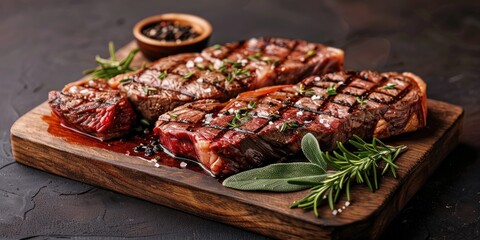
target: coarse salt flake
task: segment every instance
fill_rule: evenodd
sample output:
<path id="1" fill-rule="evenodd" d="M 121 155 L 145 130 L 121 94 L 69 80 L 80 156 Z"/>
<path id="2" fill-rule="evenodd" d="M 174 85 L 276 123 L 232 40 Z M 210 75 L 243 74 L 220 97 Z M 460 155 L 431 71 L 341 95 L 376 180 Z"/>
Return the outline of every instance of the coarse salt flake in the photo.
<path id="1" fill-rule="evenodd" d="M 219 55 L 223 52 L 219 49 L 217 50 L 216 50 L 212 53 L 215 55 Z"/>
<path id="2" fill-rule="evenodd" d="M 221 60 L 217 59 L 215 59 L 214 64 L 214 68 L 218 70 L 219 68 L 223 66 L 223 62 Z"/>
<path id="3" fill-rule="evenodd" d="M 155 163 L 155 167 L 159 168 L 160 166 L 160 164 L 159 163 Z"/>
<path id="4" fill-rule="evenodd" d="M 194 62 L 199 63 L 203 62 L 203 58 L 201 57 L 196 57 L 194 60 Z"/>
<path id="5" fill-rule="evenodd" d="M 350 202 L 348 201 L 347 202 L 346 200 L 345 205 L 347 208 L 350 204 Z"/>
<path id="6" fill-rule="evenodd" d="M 313 100 L 317 100 L 321 99 L 321 97 L 317 95 L 314 95 L 310 98 Z"/>
<path id="7" fill-rule="evenodd" d="M 207 88 L 206 90 L 205 88 L 205 93 L 211 93 L 212 89 L 211 91 L 211 88 Z"/>
<path id="8" fill-rule="evenodd" d="M 296 114 L 296 116 L 302 116 L 303 115 L 303 111 L 298 111 Z"/>
<path id="9" fill-rule="evenodd" d="M 181 162 L 180 165 L 181 168 L 186 168 L 187 167 L 187 163 L 185 162 Z"/>
<path id="10" fill-rule="evenodd" d="M 186 67 L 189 68 L 193 68 L 195 65 L 193 61 L 189 60 L 188 62 L 187 60 Z"/>
<path id="11" fill-rule="evenodd" d="M 332 213 L 332 215 L 337 215 L 338 213 L 338 211 L 337 210 L 333 210 Z"/>
<path id="12" fill-rule="evenodd" d="M 203 82 L 203 78 L 198 78 L 197 81 L 198 83 L 202 83 Z"/>
<path id="13" fill-rule="evenodd" d="M 314 78 L 314 81 L 320 81 L 321 79 L 321 78 L 317 76 L 317 77 Z"/>

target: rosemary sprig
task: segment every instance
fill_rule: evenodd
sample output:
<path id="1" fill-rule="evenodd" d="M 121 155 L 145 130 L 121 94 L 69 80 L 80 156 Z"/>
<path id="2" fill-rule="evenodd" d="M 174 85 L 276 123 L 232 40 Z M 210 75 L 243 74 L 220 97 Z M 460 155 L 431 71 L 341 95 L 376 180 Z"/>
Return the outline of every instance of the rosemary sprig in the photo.
<path id="1" fill-rule="evenodd" d="M 99 66 L 96 68 L 83 71 L 83 74 L 86 75 L 91 74 L 92 79 L 103 79 L 107 80 L 116 76 L 117 75 L 126 73 L 131 72 L 137 70 L 130 67 L 134 57 L 139 50 L 140 49 L 134 49 L 128 54 L 126 58 L 120 61 L 116 59 L 115 54 L 115 47 L 113 42 L 109 42 L 109 51 L 110 55 L 109 59 L 104 59 L 97 55 L 95 58 L 95 60 Z"/>
<path id="2" fill-rule="evenodd" d="M 331 154 L 320 151 L 320 158 L 327 162 L 328 166 L 332 167 L 336 171 L 329 175 L 319 184 L 313 187 L 308 195 L 302 199 L 293 203 L 290 208 L 302 208 L 306 210 L 314 209 L 314 213 L 318 218 L 318 207 L 326 196 L 328 203 L 332 211 L 342 191 L 346 192 L 347 201 L 350 201 L 350 186 L 353 182 L 366 184 L 372 193 L 379 187 L 378 170 L 382 175 L 389 171 L 396 177 L 395 169 L 397 168 L 393 161 L 404 151 L 408 149 L 405 145 L 395 146 L 391 146 L 385 144 L 377 138 L 373 138 L 372 143 L 367 143 L 355 134 L 349 142 L 358 150 L 354 152 L 348 151 L 342 143 L 337 142 L 338 151 L 335 151 Z M 303 185 L 312 183 L 310 182 L 294 181 L 288 183 Z M 386 164 L 382 167 L 379 166 L 382 161 Z"/>

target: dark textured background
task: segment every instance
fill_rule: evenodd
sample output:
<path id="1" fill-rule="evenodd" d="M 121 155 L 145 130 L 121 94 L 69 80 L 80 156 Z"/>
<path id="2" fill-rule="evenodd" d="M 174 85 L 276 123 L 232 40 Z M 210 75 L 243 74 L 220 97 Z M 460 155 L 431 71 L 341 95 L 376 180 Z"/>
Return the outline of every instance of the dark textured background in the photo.
<path id="1" fill-rule="evenodd" d="M 428 83 L 428 97 L 464 106 L 466 113 L 462 142 L 443 163 L 426 184 L 395 219 L 384 234 L 383 239 L 480 239 L 480 110 L 480 6 L 478 1 L 411 0 L 407 1 L 248 1 L 244 0 L 216 1 L 67 1 L 61 0 L 25 1 L 1 0 L 0 8 L 0 157 L 0 238 L 59 237 L 116 237 L 182 239 L 260 239 L 264 237 L 219 223 L 60 177 L 14 163 L 9 142 L 9 130 L 14 121 L 29 110 L 46 100 L 48 90 L 63 88 L 64 84 L 80 79 L 82 70 L 93 66 L 93 58 L 96 54 L 107 55 L 107 41 L 112 40 L 120 47 L 132 40 L 131 29 L 138 20 L 151 15 L 169 12 L 185 12 L 200 15 L 211 21 L 215 31 L 210 43 L 222 43 L 250 37 L 267 35 L 303 39 L 330 44 L 346 50 L 346 68 L 386 71 L 412 71 L 423 77 Z"/>

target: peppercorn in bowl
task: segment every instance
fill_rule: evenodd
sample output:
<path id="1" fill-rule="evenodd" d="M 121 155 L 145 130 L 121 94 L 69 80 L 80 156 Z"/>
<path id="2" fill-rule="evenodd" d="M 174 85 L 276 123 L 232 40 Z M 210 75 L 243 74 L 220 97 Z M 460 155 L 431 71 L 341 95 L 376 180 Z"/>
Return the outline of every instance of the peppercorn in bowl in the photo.
<path id="1" fill-rule="evenodd" d="M 136 40 L 138 47 L 145 57 L 152 61 L 164 57 L 175 54 L 189 52 L 198 52 L 207 46 L 210 37 L 212 33 L 212 28 L 209 22 L 204 19 L 194 15 L 177 13 L 164 14 L 148 17 L 138 22 L 133 29 L 133 34 Z"/>

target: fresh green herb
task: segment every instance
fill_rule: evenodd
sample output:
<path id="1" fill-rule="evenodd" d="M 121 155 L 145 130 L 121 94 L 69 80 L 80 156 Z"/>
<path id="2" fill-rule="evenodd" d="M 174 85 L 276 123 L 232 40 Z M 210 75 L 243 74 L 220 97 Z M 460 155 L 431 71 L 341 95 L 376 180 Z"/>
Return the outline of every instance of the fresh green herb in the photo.
<path id="1" fill-rule="evenodd" d="M 315 50 L 312 50 L 308 51 L 305 55 L 305 59 L 307 59 L 315 55 L 316 53 L 316 51 Z"/>
<path id="2" fill-rule="evenodd" d="M 162 80 L 167 77 L 168 74 L 166 70 L 162 72 L 161 72 L 158 77 L 161 81 Z"/>
<path id="3" fill-rule="evenodd" d="M 346 199 L 350 201 L 350 188 L 352 183 L 365 183 L 372 192 L 379 188 L 379 176 L 391 171 L 395 178 L 397 166 L 393 163 L 401 153 L 407 150 L 406 145 L 394 146 L 386 145 L 375 137 L 370 144 L 355 135 L 348 143 L 358 150 L 351 152 L 342 143 L 337 142 L 338 150 L 331 153 L 321 151 L 318 141 L 312 134 L 308 133 L 302 138 L 301 147 L 309 163 L 291 163 L 275 164 L 262 168 L 253 169 L 230 177 L 225 180 L 223 186 L 243 190 L 258 190 L 282 192 L 287 192 L 310 188 L 309 194 L 302 199 L 293 203 L 290 208 L 302 208 L 306 210 L 312 210 L 318 218 L 318 206 L 326 199 L 332 211 L 342 192 L 346 194 Z M 331 169 L 327 174 L 327 166 Z"/>
<path id="4" fill-rule="evenodd" d="M 141 119 L 140 122 L 141 124 L 146 126 L 150 126 L 150 122 L 146 119 Z"/>
<path id="5" fill-rule="evenodd" d="M 109 46 L 110 58 L 108 59 L 104 59 L 97 55 L 95 58 L 95 60 L 99 66 L 97 68 L 86 70 L 82 73 L 86 75 L 91 74 L 92 79 L 103 79 L 107 80 L 116 76 L 120 74 L 131 72 L 137 70 L 130 67 L 134 57 L 139 50 L 135 49 L 130 52 L 124 60 L 118 61 L 115 56 L 115 48 L 113 42 L 109 42 Z"/>
<path id="6" fill-rule="evenodd" d="M 279 119 L 281 116 L 277 114 L 272 114 L 274 113 L 270 114 L 269 115 L 269 119 L 272 120 Z"/>
<path id="7" fill-rule="evenodd" d="M 289 129 L 299 127 L 299 125 L 298 121 L 294 120 L 296 121 L 289 121 L 291 122 L 285 121 L 283 122 L 279 129 L 280 132 L 283 132 Z"/>
<path id="8" fill-rule="evenodd" d="M 247 58 L 253 61 L 258 61 L 262 55 L 261 53 L 257 53 L 253 55 L 248 55 L 248 56 Z"/>
<path id="9" fill-rule="evenodd" d="M 214 50 L 218 50 L 221 49 L 221 45 L 217 44 L 216 44 L 212 46 Z"/>
<path id="10" fill-rule="evenodd" d="M 242 63 L 240 62 L 235 62 L 232 64 L 232 68 L 237 69 L 241 69 L 242 65 Z"/>
<path id="11" fill-rule="evenodd" d="M 336 95 L 337 93 L 335 89 L 335 88 L 334 84 L 331 84 L 327 89 L 327 93 L 329 96 Z"/>
<path id="12" fill-rule="evenodd" d="M 256 107 L 256 102 L 254 101 L 250 101 L 248 104 L 248 109 L 255 109 Z"/>
<path id="13" fill-rule="evenodd" d="M 209 69 L 212 73 L 214 71 L 214 67 L 213 64 L 209 64 Z"/>
<path id="14" fill-rule="evenodd" d="M 271 60 L 271 58 L 267 57 L 265 57 L 261 60 L 264 62 L 268 64 L 270 64 Z"/>
<path id="15" fill-rule="evenodd" d="M 324 196 L 328 196 L 328 203 L 331 209 L 334 210 L 334 203 L 336 203 L 341 192 L 345 191 L 347 197 L 347 201 L 350 201 L 350 186 L 353 181 L 366 184 L 373 193 L 379 186 L 378 176 L 379 166 L 378 162 L 382 161 L 386 163 L 381 171 L 382 175 L 389 171 L 396 177 L 395 169 L 398 167 L 392 162 L 408 147 L 403 145 L 397 146 L 392 146 L 386 145 L 377 138 L 373 138 L 372 143 L 367 143 L 355 134 L 353 138 L 348 142 L 356 148 L 357 152 L 352 152 L 346 149 L 342 143 L 336 142 L 339 152 L 335 151 L 331 154 L 318 152 L 320 158 L 325 160 L 329 166 L 335 169 L 335 172 L 329 175 L 318 185 L 312 188 L 307 196 L 291 205 L 292 208 L 314 209 L 314 215 L 318 217 L 318 206 L 322 201 Z M 288 183 L 297 184 L 304 184 L 299 181 L 291 181 Z"/>
<path id="16" fill-rule="evenodd" d="M 233 79 L 232 77 L 232 73 L 230 72 L 229 71 L 226 78 L 227 82 L 231 83 Z"/>
<path id="17" fill-rule="evenodd" d="M 184 79 L 188 79 L 192 77 L 194 73 L 192 72 L 187 74 L 186 74 L 182 76 Z"/>
<path id="18" fill-rule="evenodd" d="M 235 128 L 240 126 L 243 125 L 244 122 L 252 119 L 251 115 L 246 111 L 247 109 L 243 108 L 245 109 L 240 109 L 236 112 L 234 118 L 227 124 L 231 127 Z"/>
<path id="19" fill-rule="evenodd" d="M 205 66 L 203 64 L 199 63 L 196 64 L 197 68 L 198 68 L 202 70 L 205 70 Z"/>
<path id="20" fill-rule="evenodd" d="M 178 116 L 178 114 L 170 113 L 167 114 L 172 118 L 177 118 Z"/>
<path id="21" fill-rule="evenodd" d="M 383 87 L 386 89 L 395 89 L 396 88 L 396 84 L 390 83 L 387 84 Z"/>
<path id="22" fill-rule="evenodd" d="M 362 96 L 360 97 L 356 97 L 356 101 L 362 106 L 363 106 L 369 101 L 367 100 Z"/>
<path id="23" fill-rule="evenodd" d="M 288 181 L 297 180 L 316 182 L 320 182 L 326 177 L 325 170 L 313 163 L 301 162 L 296 162 L 294 163 L 282 163 L 272 164 L 265 167 L 253 169 L 248 171 L 245 171 L 227 178 L 223 182 L 223 186 L 240 190 L 249 191 L 258 190 L 278 192 L 288 192 L 302 190 L 310 187 L 306 185 L 289 184 Z"/>
<path id="24" fill-rule="evenodd" d="M 227 66 L 223 65 L 220 67 L 219 67 L 217 71 L 220 73 L 224 73 L 227 69 Z"/>
<path id="25" fill-rule="evenodd" d="M 274 60 L 273 63 L 274 68 L 275 67 L 279 65 L 279 60 Z"/>
<path id="26" fill-rule="evenodd" d="M 299 83 L 298 86 L 298 94 L 304 96 L 312 96 L 316 93 L 315 92 L 313 88 L 305 89 L 305 86 L 301 83 Z"/>
<path id="27" fill-rule="evenodd" d="M 119 84 L 123 84 L 122 85 L 130 82 L 133 81 L 132 79 L 128 78 L 124 79 L 123 79 L 119 81 Z"/>

